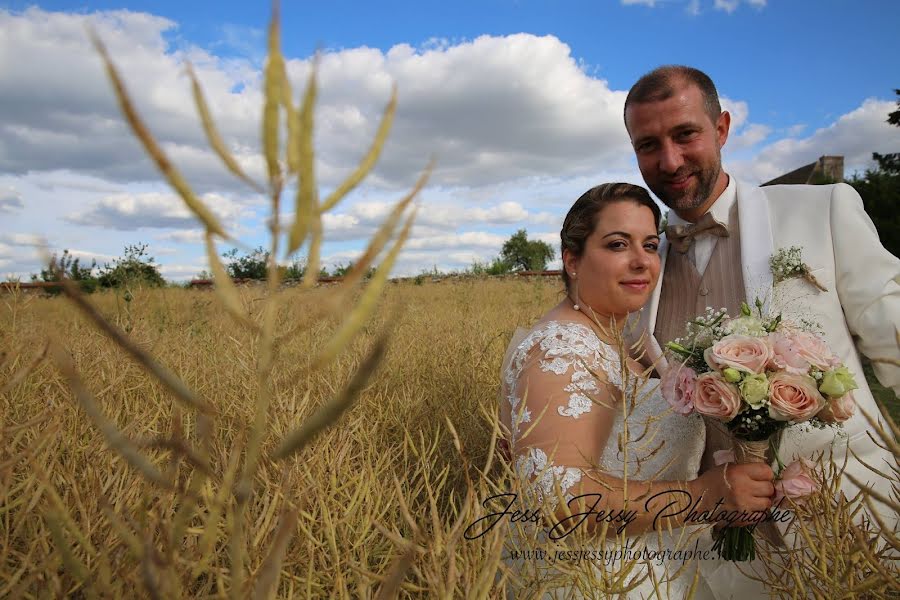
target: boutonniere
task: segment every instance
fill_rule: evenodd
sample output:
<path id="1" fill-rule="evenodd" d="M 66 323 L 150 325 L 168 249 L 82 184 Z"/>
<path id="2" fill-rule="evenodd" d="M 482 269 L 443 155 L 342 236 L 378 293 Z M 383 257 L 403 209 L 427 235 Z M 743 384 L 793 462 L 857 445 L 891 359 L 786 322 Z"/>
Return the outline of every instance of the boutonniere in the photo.
<path id="1" fill-rule="evenodd" d="M 823 292 L 828 292 L 827 288 L 820 283 L 811 273 L 809 266 L 802 261 L 801 248 L 797 246 L 793 246 L 789 248 L 781 248 L 772 255 L 770 259 L 770 265 L 774 278 L 776 284 L 791 278 L 802 278 Z"/>

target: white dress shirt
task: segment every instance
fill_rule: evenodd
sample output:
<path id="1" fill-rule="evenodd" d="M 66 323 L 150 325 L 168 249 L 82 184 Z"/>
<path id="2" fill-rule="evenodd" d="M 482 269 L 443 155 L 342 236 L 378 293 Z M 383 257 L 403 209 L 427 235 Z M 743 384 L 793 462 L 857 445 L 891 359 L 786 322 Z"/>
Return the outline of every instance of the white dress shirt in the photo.
<path id="1" fill-rule="evenodd" d="M 694 241 L 689 250 L 688 255 L 698 272 L 702 276 L 709 262 L 719 236 L 708 233 L 701 233 L 695 237 Z M 731 208 L 736 200 L 736 188 L 735 179 L 729 176 L 729 180 L 725 189 L 707 212 L 711 213 L 715 221 L 726 226 L 731 232 L 732 224 L 729 219 Z M 677 215 L 674 211 L 670 210 L 668 214 L 668 225 L 685 225 L 690 223 Z"/>

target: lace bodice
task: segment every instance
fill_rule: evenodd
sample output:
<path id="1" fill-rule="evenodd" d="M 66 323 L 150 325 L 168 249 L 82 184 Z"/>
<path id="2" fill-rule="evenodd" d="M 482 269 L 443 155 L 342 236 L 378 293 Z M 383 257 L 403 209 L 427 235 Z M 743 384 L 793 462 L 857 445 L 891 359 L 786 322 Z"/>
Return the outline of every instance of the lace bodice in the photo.
<path id="1" fill-rule="evenodd" d="M 615 349 L 598 338 L 590 328 L 578 322 L 549 321 L 536 325 L 512 351 L 503 372 L 501 415 L 511 434 L 511 443 L 517 474 L 532 485 L 539 498 L 555 499 L 554 484 L 558 483 L 566 501 L 573 496 L 568 491 L 584 477 L 586 469 L 595 464 L 610 475 L 638 480 L 688 480 L 696 478 L 705 442 L 704 424 L 698 414 L 686 417 L 673 412 L 660 394 L 657 379 L 642 380 L 631 372 Z"/>

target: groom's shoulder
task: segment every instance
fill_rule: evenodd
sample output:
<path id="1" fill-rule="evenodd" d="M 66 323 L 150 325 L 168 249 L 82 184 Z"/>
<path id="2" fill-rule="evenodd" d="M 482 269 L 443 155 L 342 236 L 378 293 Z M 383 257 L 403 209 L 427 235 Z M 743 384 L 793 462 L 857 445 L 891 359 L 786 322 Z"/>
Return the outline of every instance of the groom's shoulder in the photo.
<path id="1" fill-rule="evenodd" d="M 807 210 L 811 208 L 826 209 L 833 202 L 857 204 L 862 204 L 859 195 L 853 187 L 845 183 L 836 183 L 832 184 L 787 184 L 763 186 L 755 188 L 760 192 L 765 195 L 771 206 L 784 210 L 798 209 Z"/>
<path id="2" fill-rule="evenodd" d="M 783 184 L 777 185 L 759 186 L 758 189 L 771 199 L 775 200 L 779 200 L 801 198 L 828 198 L 832 196 L 838 186 L 843 186 L 850 187 L 845 184 L 837 183 L 839 184 L 825 184 L 821 185 L 805 184 Z"/>

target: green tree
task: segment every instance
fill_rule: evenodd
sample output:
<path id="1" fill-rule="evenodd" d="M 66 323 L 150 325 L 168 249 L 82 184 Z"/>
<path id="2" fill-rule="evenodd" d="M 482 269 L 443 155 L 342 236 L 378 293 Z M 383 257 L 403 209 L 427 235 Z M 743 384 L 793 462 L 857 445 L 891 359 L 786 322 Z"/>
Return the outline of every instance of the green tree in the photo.
<path id="1" fill-rule="evenodd" d="M 352 262 L 345 264 L 336 264 L 333 269 L 331 273 L 331 277 L 343 277 L 347 275 L 351 270 L 353 266 Z"/>
<path id="2" fill-rule="evenodd" d="M 885 154 L 873 153 L 873 157 L 879 168 L 867 170 L 862 176 L 856 174 L 846 182 L 854 187 L 862 198 L 866 212 L 873 221 L 882 244 L 890 252 L 896 256 L 900 256 L 900 208 L 900 152 Z M 894 91 L 898 96 L 897 104 L 898 109 L 888 114 L 887 123 L 900 127 L 900 88 Z"/>
<path id="3" fill-rule="evenodd" d="M 511 266 L 499 257 L 498 257 L 489 263 L 482 263 L 478 261 L 474 261 L 469 271 L 474 275 L 502 275 L 510 272 Z"/>
<path id="4" fill-rule="evenodd" d="M 112 264 L 105 265 L 98 279 L 100 285 L 105 288 L 142 287 L 162 287 L 166 284 L 153 257 L 147 254 L 148 245 L 144 243 L 125 245 L 123 256 L 114 260 Z"/>
<path id="5" fill-rule="evenodd" d="M 856 175 L 847 182 L 857 190 L 863 201 L 865 210 L 874 223 L 882 245 L 890 252 L 896 256 L 900 256 L 900 198 L 900 172 L 893 173 L 880 169 L 873 170 L 869 169 L 862 176 Z"/>
<path id="6" fill-rule="evenodd" d="M 240 255 L 238 248 L 233 248 L 223 254 L 226 272 L 234 279 L 266 280 L 268 275 L 268 260 L 271 253 L 259 246 L 248 254 Z M 306 262 L 298 258 L 285 266 L 279 266 L 283 280 L 298 280 L 304 277 L 306 270 Z M 211 275 L 204 271 L 205 278 L 212 279 Z"/>
<path id="7" fill-rule="evenodd" d="M 225 267 L 230 277 L 237 279 L 242 279 L 265 280 L 267 276 L 267 266 L 270 253 L 259 246 L 250 253 L 242 256 L 238 256 L 238 248 L 233 248 L 222 255 L 225 260 Z"/>
<path id="8" fill-rule="evenodd" d="M 900 174 L 900 152 L 896 152 L 883 155 L 878 153 L 873 153 L 873 158 L 878 164 L 880 170 L 886 172 L 894 174 Z M 894 89 L 895 93 L 898 97 L 897 104 L 898 108 L 889 114 L 886 121 L 892 125 L 900 127 L 900 89 Z"/>
<path id="9" fill-rule="evenodd" d="M 329 274 L 325 268 L 322 269 L 322 276 L 327 277 L 346 277 L 355 267 L 355 263 L 351 261 L 345 264 L 341 263 L 334 264 L 335 265 Z M 366 280 L 370 279 L 374 274 L 377 268 L 373 267 L 369 267 L 363 277 Z"/>
<path id="10" fill-rule="evenodd" d="M 526 229 L 520 229 L 505 242 L 501 250 L 500 259 L 506 263 L 513 271 L 525 270 L 530 271 L 541 271 L 545 269 L 547 264 L 555 255 L 553 248 L 545 242 L 538 240 L 528 240 Z"/>
<path id="11" fill-rule="evenodd" d="M 284 280 L 299 280 L 304 277 L 306 270 L 306 266 L 305 262 L 299 259 L 296 259 L 284 269 Z"/>
<path id="12" fill-rule="evenodd" d="M 47 268 L 41 270 L 40 275 L 31 275 L 31 281 L 58 282 L 62 276 L 77 282 L 82 290 L 87 293 L 91 293 L 98 288 L 98 278 L 93 274 L 97 267 L 96 261 L 92 260 L 90 267 L 82 266 L 79 258 L 72 256 L 68 249 L 64 249 L 62 254 L 59 258 L 54 254 Z M 59 293 L 61 289 L 55 288 L 47 291 L 53 294 Z"/>

